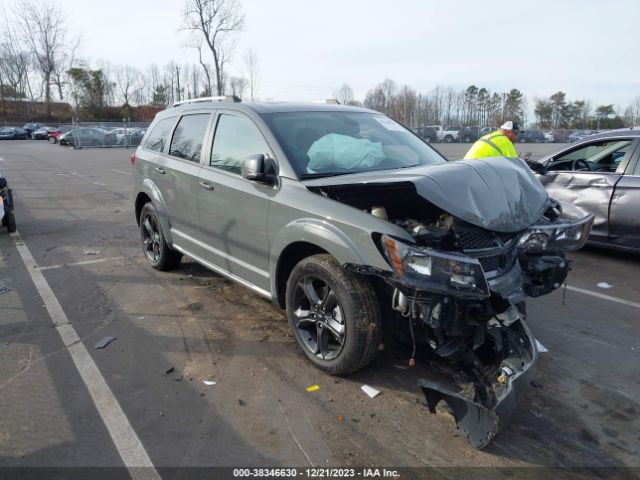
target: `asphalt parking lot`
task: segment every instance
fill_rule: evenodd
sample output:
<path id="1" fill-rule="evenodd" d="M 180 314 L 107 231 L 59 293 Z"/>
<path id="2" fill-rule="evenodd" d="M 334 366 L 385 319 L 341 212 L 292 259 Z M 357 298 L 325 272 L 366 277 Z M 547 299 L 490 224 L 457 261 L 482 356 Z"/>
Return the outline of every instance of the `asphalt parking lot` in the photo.
<path id="1" fill-rule="evenodd" d="M 149 268 L 141 251 L 134 216 L 129 156 L 133 150 L 109 149 L 76 150 L 36 141 L 0 142 L 0 154 L 8 163 L 3 172 L 14 189 L 19 237 L 0 232 L 0 286 L 10 289 L 0 297 L 0 466 L 110 467 L 145 466 L 144 476 L 169 467 L 431 467 L 430 472 L 450 479 L 450 467 L 508 467 L 505 476 L 518 467 L 640 467 L 640 386 L 637 381 L 640 356 L 640 256 L 589 247 L 571 256 L 573 263 L 567 289 L 528 302 L 529 326 L 549 352 L 542 354 L 536 381 L 519 405 L 508 427 L 482 452 L 470 447 L 445 410 L 431 416 L 415 383 L 429 368 L 423 364 L 407 370 L 408 349 L 389 338 L 372 366 L 345 379 L 327 376 L 306 362 L 289 333 L 285 316 L 267 301 L 186 259 L 178 270 L 166 274 Z M 518 152 L 540 156 L 560 146 L 518 144 Z M 448 158 L 461 158 L 469 145 L 434 145 Z M 383 392 L 372 400 L 360 390 L 365 383 Z M 105 349 L 94 349 L 95 343 L 107 336 L 117 337 Z M 310 385 L 319 385 L 320 390 L 306 392 Z"/>

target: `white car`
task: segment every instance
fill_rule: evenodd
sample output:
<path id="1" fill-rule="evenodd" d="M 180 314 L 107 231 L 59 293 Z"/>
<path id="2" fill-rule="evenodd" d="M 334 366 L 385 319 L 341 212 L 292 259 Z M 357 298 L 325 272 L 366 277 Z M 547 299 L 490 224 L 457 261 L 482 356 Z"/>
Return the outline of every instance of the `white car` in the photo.
<path id="1" fill-rule="evenodd" d="M 129 135 L 130 136 L 142 129 L 135 127 L 127 128 L 121 127 L 113 129 L 109 131 L 116 136 L 116 144 L 122 144 L 125 136 Z"/>
<path id="2" fill-rule="evenodd" d="M 554 136 L 552 132 L 550 131 L 546 131 L 548 132 L 544 132 L 545 142 L 549 143 L 553 143 L 554 141 Z"/>

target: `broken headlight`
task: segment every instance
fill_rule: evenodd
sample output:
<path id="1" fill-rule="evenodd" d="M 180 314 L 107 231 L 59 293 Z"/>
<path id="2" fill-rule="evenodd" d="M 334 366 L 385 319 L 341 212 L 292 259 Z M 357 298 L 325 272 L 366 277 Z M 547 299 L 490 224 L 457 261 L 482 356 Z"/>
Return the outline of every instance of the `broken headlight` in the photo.
<path id="1" fill-rule="evenodd" d="M 481 266 L 477 259 L 436 251 L 432 249 L 414 246 L 395 239 L 383 234 L 381 241 L 384 253 L 401 281 L 411 287 L 432 291 L 438 293 L 460 295 L 477 298 L 484 298 L 490 295 L 488 285 Z"/>
<path id="2" fill-rule="evenodd" d="M 548 251 L 572 251 L 577 250 L 583 246 L 589 237 L 593 221 L 593 215 L 588 215 L 577 222 L 541 225 L 533 225 L 522 235 L 519 241 L 519 248 L 521 252 L 526 252 L 530 253 Z"/>

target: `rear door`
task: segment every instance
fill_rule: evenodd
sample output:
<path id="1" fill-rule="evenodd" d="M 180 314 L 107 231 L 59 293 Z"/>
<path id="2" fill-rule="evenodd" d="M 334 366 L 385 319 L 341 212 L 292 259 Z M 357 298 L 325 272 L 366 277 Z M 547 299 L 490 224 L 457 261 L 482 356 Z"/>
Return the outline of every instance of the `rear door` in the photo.
<path id="1" fill-rule="evenodd" d="M 241 166 L 244 159 L 250 155 L 263 154 L 273 158 L 272 151 L 255 122 L 242 112 L 220 109 L 217 115 L 212 148 L 209 162 L 202 168 L 197 188 L 198 204 L 203 240 L 203 255 L 207 261 L 225 271 L 264 291 L 269 292 L 269 256 L 268 217 L 270 198 L 275 192 L 274 188 L 246 180 L 241 175 Z"/>
<path id="2" fill-rule="evenodd" d="M 610 239 L 612 243 L 631 247 L 640 248 L 640 215 L 637 214 L 640 207 L 640 145 L 636 145 L 634 152 L 624 171 L 624 175 L 616 184 L 610 207 Z"/>
<path id="3" fill-rule="evenodd" d="M 204 147 L 207 128 L 212 116 L 210 112 L 190 112 L 182 115 L 173 129 L 168 147 L 164 147 L 163 153 L 155 156 L 155 163 L 152 167 L 152 172 L 155 182 L 162 194 L 167 208 L 173 243 L 190 250 L 198 234 L 199 224 L 197 205 L 197 189 L 198 175 L 201 168 L 200 161 Z"/>
<path id="4" fill-rule="evenodd" d="M 636 141 L 630 138 L 617 138 L 599 139 L 584 143 L 560 153 L 549 160 L 546 173 L 540 176 L 540 180 L 546 188 L 550 196 L 557 200 L 571 203 L 594 215 L 594 222 L 591 234 L 592 239 L 605 242 L 609 241 L 609 208 L 614 190 L 635 147 Z"/>

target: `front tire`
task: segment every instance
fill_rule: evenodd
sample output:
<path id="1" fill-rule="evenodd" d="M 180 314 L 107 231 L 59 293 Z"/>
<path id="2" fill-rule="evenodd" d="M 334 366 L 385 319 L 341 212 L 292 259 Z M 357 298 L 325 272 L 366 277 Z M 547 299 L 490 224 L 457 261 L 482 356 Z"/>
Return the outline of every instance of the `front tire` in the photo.
<path id="1" fill-rule="evenodd" d="M 5 212 L 5 225 L 9 233 L 13 233 L 16 231 L 17 227 L 14 213 L 10 210 L 9 210 Z"/>
<path id="2" fill-rule="evenodd" d="M 344 375 L 357 371 L 371 362 L 377 352 L 382 332 L 380 308 L 377 297 L 368 279 L 358 277 L 342 268 L 333 257 L 327 254 L 319 254 L 302 259 L 294 268 L 287 282 L 286 297 L 286 309 L 288 321 L 298 344 L 309 361 L 319 369 L 334 375 Z"/>
<path id="3" fill-rule="evenodd" d="M 143 251 L 148 262 L 152 267 L 158 270 L 164 271 L 172 269 L 178 266 L 182 258 L 182 254 L 170 248 L 165 239 L 157 212 L 153 204 L 149 202 L 143 206 L 140 216 L 140 228 Z"/>
<path id="4" fill-rule="evenodd" d="M 453 139 L 453 137 L 449 135 L 447 135 L 444 139 L 445 143 L 452 143 Z"/>

